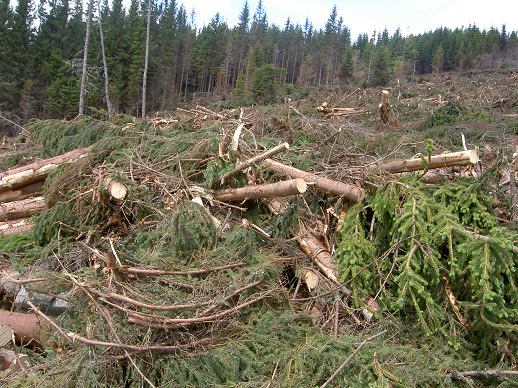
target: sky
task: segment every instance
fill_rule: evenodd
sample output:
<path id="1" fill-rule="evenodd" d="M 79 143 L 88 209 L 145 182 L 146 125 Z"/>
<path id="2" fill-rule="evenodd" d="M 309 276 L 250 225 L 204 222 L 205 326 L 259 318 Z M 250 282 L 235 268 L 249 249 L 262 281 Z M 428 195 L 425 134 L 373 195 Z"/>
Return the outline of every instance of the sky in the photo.
<path id="1" fill-rule="evenodd" d="M 342 16 L 345 24 L 350 28 L 354 41 L 361 32 L 371 34 L 375 31 L 383 31 L 386 26 L 391 36 L 399 26 L 402 34 L 406 36 L 435 30 L 440 27 L 456 28 L 467 27 L 471 24 L 475 24 L 481 29 L 488 29 L 493 26 L 500 30 L 504 23 L 508 32 L 518 30 L 518 0 L 499 0 L 495 1 L 481 0 L 341 0 L 263 0 L 269 24 L 275 24 L 283 28 L 288 16 L 293 24 L 299 23 L 303 26 L 307 16 L 315 28 L 323 28 L 331 12 L 332 8 L 336 3 L 338 16 Z M 178 0 L 178 3 L 184 5 L 189 15 L 194 7 L 196 14 L 195 22 L 198 27 L 208 24 L 213 16 L 218 12 L 224 17 L 230 27 L 236 25 L 244 4 L 245 0 Z M 249 0 L 250 16 L 254 14 L 259 0 Z"/>

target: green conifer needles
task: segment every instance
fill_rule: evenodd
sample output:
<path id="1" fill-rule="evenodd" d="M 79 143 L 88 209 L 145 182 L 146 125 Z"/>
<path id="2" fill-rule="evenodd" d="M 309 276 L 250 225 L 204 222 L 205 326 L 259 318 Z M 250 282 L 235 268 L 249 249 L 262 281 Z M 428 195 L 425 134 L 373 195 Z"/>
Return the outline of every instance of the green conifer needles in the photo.
<path id="1" fill-rule="evenodd" d="M 391 182 L 380 188 L 363 203 L 355 206 L 349 212 L 342 230 L 336 253 L 341 280 L 348 283 L 354 293 L 362 298 L 355 298 L 355 303 L 361 304 L 363 298 L 376 295 L 381 308 L 387 311 L 398 311 L 403 319 L 417 322 L 427 334 L 440 333 L 447 334 L 465 332 L 474 345 L 491 352 L 496 350 L 496 340 L 501 337 L 511 341 L 513 347 L 518 326 L 517 256 L 512 242 L 516 240 L 512 233 L 497 226 L 497 220 L 491 208 L 491 198 L 484 194 L 479 184 L 466 180 L 437 187 L 426 186 L 413 179 L 407 182 Z M 482 338 L 491 336 L 490 343 Z"/>

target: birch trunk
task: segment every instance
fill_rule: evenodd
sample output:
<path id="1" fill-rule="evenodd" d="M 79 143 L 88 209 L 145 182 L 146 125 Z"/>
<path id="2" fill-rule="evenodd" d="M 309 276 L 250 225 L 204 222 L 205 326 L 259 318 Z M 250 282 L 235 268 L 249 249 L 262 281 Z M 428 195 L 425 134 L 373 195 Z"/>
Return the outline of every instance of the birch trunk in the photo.
<path id="1" fill-rule="evenodd" d="M 103 31 L 102 24 L 101 10 L 100 1 L 98 1 L 99 15 L 99 27 L 100 33 L 101 51 L 103 63 L 105 83 L 105 95 L 107 106 L 108 116 L 112 118 L 113 109 L 109 95 L 109 82 L 107 64 L 105 52 L 104 37 Z"/>
<path id="2" fill-rule="evenodd" d="M 79 109 L 78 114 L 83 116 L 85 103 L 84 101 L 85 97 L 86 81 L 87 66 L 88 50 L 90 27 L 92 16 L 94 0 L 90 0 L 88 8 L 87 24 L 86 29 L 86 33 L 84 47 L 84 51 L 82 69 L 82 73 L 80 90 L 79 105 Z"/>
<path id="3" fill-rule="evenodd" d="M 149 50 L 150 30 L 151 8 L 151 0 L 148 0 L 147 21 L 146 42 L 145 57 L 145 61 L 143 77 L 142 101 L 142 117 L 145 118 L 146 116 L 146 97 L 147 75 L 148 66 Z"/>

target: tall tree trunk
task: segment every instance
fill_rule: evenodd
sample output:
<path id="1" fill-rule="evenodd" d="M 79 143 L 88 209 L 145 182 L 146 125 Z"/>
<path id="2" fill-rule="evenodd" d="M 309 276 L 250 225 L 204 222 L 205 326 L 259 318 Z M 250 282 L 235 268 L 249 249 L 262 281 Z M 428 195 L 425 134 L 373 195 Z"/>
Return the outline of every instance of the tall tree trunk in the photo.
<path id="1" fill-rule="evenodd" d="M 94 0 L 90 0 L 88 12 L 85 41 L 84 46 L 84 52 L 82 68 L 82 74 L 80 90 L 79 105 L 79 109 L 78 111 L 79 115 L 83 115 L 84 109 L 84 105 L 86 82 L 87 63 L 88 51 L 88 45 L 89 41 L 90 27 L 92 16 Z"/>
<path id="2" fill-rule="evenodd" d="M 106 60 L 105 51 L 104 38 L 102 25 L 101 8 L 100 1 L 98 1 L 99 19 L 99 26 L 100 34 L 101 50 L 103 63 L 105 83 L 105 95 L 107 106 L 108 116 L 112 118 L 113 108 L 110 100 L 109 93 L 109 82 L 107 64 Z"/>
<path id="3" fill-rule="evenodd" d="M 145 60 L 144 70 L 143 77 L 142 100 L 142 118 L 146 117 L 146 94 L 147 76 L 148 64 L 149 50 L 150 30 L 151 8 L 151 0 L 148 0 L 147 21 L 146 39 Z"/>

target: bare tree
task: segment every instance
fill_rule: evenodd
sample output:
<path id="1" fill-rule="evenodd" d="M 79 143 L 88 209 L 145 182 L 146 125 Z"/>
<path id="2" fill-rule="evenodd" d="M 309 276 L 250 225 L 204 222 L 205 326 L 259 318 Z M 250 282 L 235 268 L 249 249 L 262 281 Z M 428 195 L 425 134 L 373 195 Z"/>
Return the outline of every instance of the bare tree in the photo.
<path id="1" fill-rule="evenodd" d="M 90 26 L 92 17 L 93 10 L 94 0 L 90 0 L 88 12 L 85 41 L 84 47 L 84 51 L 82 71 L 80 91 L 79 104 L 79 112 L 78 110 L 79 115 L 83 115 L 84 109 L 84 104 L 86 84 L 87 72 L 87 67 L 88 47 L 90 30 Z"/>
<path id="2" fill-rule="evenodd" d="M 148 0 L 147 21 L 146 42 L 145 57 L 145 61 L 143 77 L 142 100 L 142 118 L 146 117 L 146 92 L 147 76 L 148 64 L 149 50 L 150 30 L 151 8 L 151 0 Z"/>
<path id="3" fill-rule="evenodd" d="M 112 118 L 113 108 L 109 96 L 109 82 L 107 65 L 105 53 L 104 37 L 103 33 L 102 22 L 101 9 L 100 0 L 98 0 L 99 21 L 100 37 L 102 57 L 104 70 L 105 88 L 105 95 L 107 106 L 108 116 Z"/>

